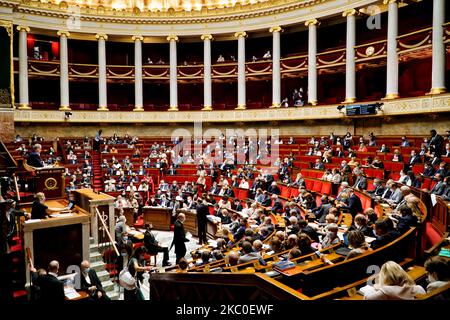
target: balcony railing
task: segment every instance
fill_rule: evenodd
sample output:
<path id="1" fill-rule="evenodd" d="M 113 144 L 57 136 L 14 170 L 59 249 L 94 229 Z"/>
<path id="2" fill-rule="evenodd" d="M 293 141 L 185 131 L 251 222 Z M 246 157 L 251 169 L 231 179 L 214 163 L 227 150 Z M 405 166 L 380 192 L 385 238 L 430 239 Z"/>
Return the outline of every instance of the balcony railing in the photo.
<path id="1" fill-rule="evenodd" d="M 401 35 L 397 38 L 399 54 L 403 57 L 419 57 L 416 52 L 421 52 L 420 58 L 430 55 L 432 27 L 430 27 Z M 369 63 L 383 65 L 386 58 L 387 40 L 380 40 L 355 46 L 355 63 L 360 64 Z M 339 48 L 317 53 L 317 68 L 338 72 L 345 63 L 345 48 Z M 308 61 L 306 53 L 293 56 L 281 58 L 281 72 L 283 76 L 292 76 L 300 74 L 306 74 Z M 59 77 L 59 61 L 48 61 L 29 59 L 29 75 L 40 77 Z M 143 64 L 143 80 L 165 81 L 169 80 L 169 64 Z M 270 59 L 251 62 L 246 62 L 246 76 L 253 78 L 270 76 L 272 72 L 272 61 Z M 224 79 L 228 80 L 237 78 L 237 62 L 226 62 L 212 64 L 212 78 L 217 80 Z M 69 78 L 98 78 L 98 65 L 92 64 L 69 63 Z M 201 80 L 203 76 L 203 64 L 196 64 L 180 65 L 177 69 L 178 80 Z M 120 65 L 107 65 L 107 78 L 111 79 L 126 80 L 134 80 L 134 66 Z M 450 43 L 450 23 L 446 23 L 444 35 L 446 43 Z M 18 59 L 15 58 L 15 70 L 18 70 Z"/>

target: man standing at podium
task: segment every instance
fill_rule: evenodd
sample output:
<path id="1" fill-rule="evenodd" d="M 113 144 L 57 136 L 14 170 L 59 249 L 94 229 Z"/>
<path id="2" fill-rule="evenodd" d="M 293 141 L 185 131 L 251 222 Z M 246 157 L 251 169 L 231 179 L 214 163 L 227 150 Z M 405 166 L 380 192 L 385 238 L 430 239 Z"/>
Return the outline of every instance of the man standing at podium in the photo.
<path id="1" fill-rule="evenodd" d="M 44 167 L 44 163 L 41 158 L 40 155 L 40 154 L 42 150 L 42 146 L 39 144 L 35 144 L 32 148 L 33 150 L 29 155 L 27 159 L 27 163 L 28 165 L 33 167 L 40 168 Z"/>

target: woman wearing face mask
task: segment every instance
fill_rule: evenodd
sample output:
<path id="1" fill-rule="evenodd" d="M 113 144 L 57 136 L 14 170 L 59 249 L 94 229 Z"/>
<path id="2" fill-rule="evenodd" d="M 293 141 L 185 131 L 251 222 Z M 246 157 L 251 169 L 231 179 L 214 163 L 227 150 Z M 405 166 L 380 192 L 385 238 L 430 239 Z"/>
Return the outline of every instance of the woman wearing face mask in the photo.
<path id="1" fill-rule="evenodd" d="M 331 224 L 326 227 L 326 234 L 323 238 L 319 245 L 319 250 L 326 248 L 339 243 L 341 241 L 340 240 L 337 234 L 338 232 L 338 228 L 337 224 Z"/>
<path id="2" fill-rule="evenodd" d="M 140 286 L 143 280 L 143 273 L 151 270 L 151 266 L 145 266 L 145 255 L 147 251 L 144 246 L 136 248 L 128 263 L 128 270 L 132 276 L 136 279 L 136 286 L 134 290 L 130 290 L 124 289 L 124 301 L 138 301 L 145 300 L 141 290 Z"/>

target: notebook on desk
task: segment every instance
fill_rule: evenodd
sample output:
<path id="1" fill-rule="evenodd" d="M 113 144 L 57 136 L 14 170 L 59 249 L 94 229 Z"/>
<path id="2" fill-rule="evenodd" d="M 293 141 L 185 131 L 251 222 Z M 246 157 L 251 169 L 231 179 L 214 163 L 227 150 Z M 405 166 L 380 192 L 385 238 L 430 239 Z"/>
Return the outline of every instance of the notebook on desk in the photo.
<path id="1" fill-rule="evenodd" d="M 341 247 L 335 250 L 336 254 L 338 254 L 346 257 L 349 253 L 352 250 L 347 247 Z"/>

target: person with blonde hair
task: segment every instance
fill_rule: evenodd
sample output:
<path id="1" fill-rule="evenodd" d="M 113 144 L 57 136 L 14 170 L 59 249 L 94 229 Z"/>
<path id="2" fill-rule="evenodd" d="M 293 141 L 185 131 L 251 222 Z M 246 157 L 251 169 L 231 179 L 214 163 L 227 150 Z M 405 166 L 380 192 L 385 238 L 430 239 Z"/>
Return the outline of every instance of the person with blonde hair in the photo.
<path id="1" fill-rule="evenodd" d="M 419 294 L 425 294 L 425 290 L 420 286 L 415 284 L 415 283 L 407 273 L 400 265 L 393 261 L 389 261 L 383 264 L 377 278 L 375 286 L 366 286 L 364 292 L 364 300 L 411 300 L 415 299 L 415 296 Z"/>
<path id="2" fill-rule="evenodd" d="M 39 192 L 35 194 L 35 195 L 31 210 L 31 219 L 43 219 L 47 217 L 47 215 L 64 210 L 65 208 L 49 208 L 49 207 L 45 205 L 46 198 L 44 193 L 43 192 Z"/>

